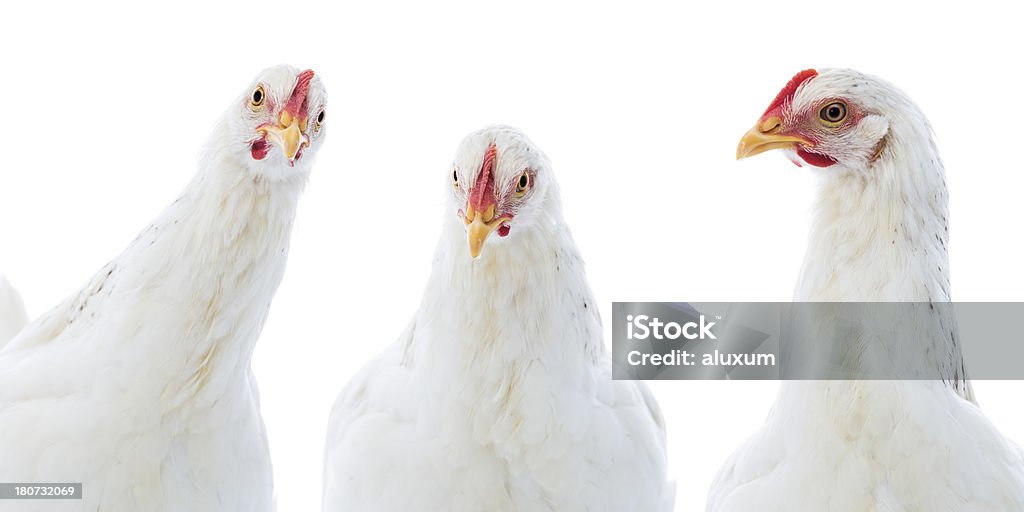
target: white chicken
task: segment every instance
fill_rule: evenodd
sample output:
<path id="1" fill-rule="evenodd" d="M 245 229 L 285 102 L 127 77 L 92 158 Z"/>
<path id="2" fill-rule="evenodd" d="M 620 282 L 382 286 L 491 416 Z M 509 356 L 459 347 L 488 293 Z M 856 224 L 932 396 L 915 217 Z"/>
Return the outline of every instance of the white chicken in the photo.
<path id="1" fill-rule="evenodd" d="M 27 322 L 27 317 L 24 305 L 20 296 L 17 292 L 4 277 L 0 276 L 0 350 L 15 335 L 22 329 Z"/>
<path id="2" fill-rule="evenodd" d="M 371 362 L 348 384 L 333 407 L 327 440 L 323 507 L 325 511 L 670 511 L 674 498 L 674 485 L 666 481 L 665 431 L 661 413 L 652 395 L 640 382 L 612 381 L 609 355 L 604 348 L 599 313 L 586 281 L 583 262 L 563 218 L 559 193 L 549 161 L 522 133 L 507 127 L 492 127 L 470 134 L 461 144 L 446 177 L 448 189 L 445 218 L 431 273 L 419 310 L 397 342 Z"/>
<path id="3" fill-rule="evenodd" d="M 957 339 L 955 323 L 948 321 L 946 307 L 927 308 L 932 317 L 915 336 L 921 343 L 885 347 L 902 365 L 926 365 L 934 380 L 784 381 L 767 422 L 723 465 L 710 492 L 706 510 L 713 512 L 781 511 L 880 512 L 938 511 L 981 512 L 1024 510 L 1024 458 L 1019 448 L 1003 438 L 974 402 Z M 808 250 L 795 296 L 800 302 L 913 302 L 927 305 L 950 301 L 948 253 L 948 200 L 943 168 L 927 118 L 904 93 L 882 80 L 849 69 L 806 70 L 794 77 L 738 145 L 738 159 L 781 148 L 795 164 L 815 167 L 820 184 Z M 820 327 L 835 319 L 820 318 Z"/>
<path id="4" fill-rule="evenodd" d="M 82 482 L 83 500 L 6 500 L 4 511 L 266 511 L 274 509 L 271 466 L 250 359 L 284 269 L 296 206 L 311 169 L 311 158 L 324 141 L 325 90 L 314 73 L 280 65 L 263 71 L 229 107 L 217 124 L 201 156 L 197 175 L 182 193 L 120 255 L 100 270 L 83 288 L 20 332 L 0 353 L 0 482 Z"/>

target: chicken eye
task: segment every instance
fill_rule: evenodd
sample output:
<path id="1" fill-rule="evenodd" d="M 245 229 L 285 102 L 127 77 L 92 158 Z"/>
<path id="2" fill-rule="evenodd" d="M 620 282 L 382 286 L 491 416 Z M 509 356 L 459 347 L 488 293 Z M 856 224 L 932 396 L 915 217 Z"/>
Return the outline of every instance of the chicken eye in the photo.
<path id="1" fill-rule="evenodd" d="M 453 186 L 458 187 L 459 185 L 459 180 L 458 173 L 457 169 L 453 171 L 452 178 Z"/>
<path id="2" fill-rule="evenodd" d="M 530 185 L 531 181 L 530 175 L 528 171 L 524 171 L 520 176 L 516 188 L 516 192 L 517 196 L 522 196 L 527 190 Z"/>
<path id="3" fill-rule="evenodd" d="M 265 98 L 265 92 L 262 84 L 259 84 L 253 92 L 250 98 L 250 104 L 252 108 L 257 108 L 263 105 Z"/>
<path id="4" fill-rule="evenodd" d="M 325 110 L 321 110 L 316 118 L 315 123 L 315 127 L 318 131 L 319 130 L 323 123 L 325 119 Z"/>
<path id="5" fill-rule="evenodd" d="M 841 122 L 847 117 L 847 108 L 845 104 L 841 102 L 834 102 L 824 106 L 820 111 L 819 115 L 822 120 L 829 124 L 836 124 Z"/>

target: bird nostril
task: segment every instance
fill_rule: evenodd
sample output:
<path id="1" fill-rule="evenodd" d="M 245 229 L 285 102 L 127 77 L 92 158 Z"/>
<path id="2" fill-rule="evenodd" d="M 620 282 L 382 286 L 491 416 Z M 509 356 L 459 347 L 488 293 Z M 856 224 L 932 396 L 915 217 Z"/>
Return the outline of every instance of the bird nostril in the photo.
<path id="1" fill-rule="evenodd" d="M 780 128 L 782 124 L 780 118 L 776 117 L 771 117 L 760 122 L 758 127 L 760 132 L 765 133 L 771 133 L 776 130 Z"/>

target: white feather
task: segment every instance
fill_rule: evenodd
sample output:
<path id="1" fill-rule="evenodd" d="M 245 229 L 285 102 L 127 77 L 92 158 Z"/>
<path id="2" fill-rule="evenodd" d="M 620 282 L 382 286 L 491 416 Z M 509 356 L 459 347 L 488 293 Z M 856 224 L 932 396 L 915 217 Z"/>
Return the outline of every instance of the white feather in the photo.
<path id="1" fill-rule="evenodd" d="M 17 291 L 13 288 L 5 277 L 0 276 L 0 349 L 24 327 L 28 321 L 23 301 Z"/>
<path id="2" fill-rule="evenodd" d="M 603 345 L 599 315 L 585 277 L 582 260 L 562 216 L 557 188 L 546 158 L 517 131 L 497 126 L 468 136 L 460 148 L 455 165 L 462 183 L 473 183 L 487 147 L 494 141 L 498 149 L 496 189 L 508 190 L 526 167 L 536 171 L 534 189 L 513 220 L 508 238 L 490 237 L 477 260 L 470 259 L 463 222 L 455 214 L 465 201 L 465 189 L 453 190 L 430 278 L 420 308 L 400 339 L 363 369 L 341 393 L 332 412 L 326 450 L 324 510 L 396 511 L 419 510 L 474 511 L 663 511 L 672 509 L 674 486 L 666 481 L 665 428 L 654 398 L 641 383 L 611 380 L 610 359 Z"/>

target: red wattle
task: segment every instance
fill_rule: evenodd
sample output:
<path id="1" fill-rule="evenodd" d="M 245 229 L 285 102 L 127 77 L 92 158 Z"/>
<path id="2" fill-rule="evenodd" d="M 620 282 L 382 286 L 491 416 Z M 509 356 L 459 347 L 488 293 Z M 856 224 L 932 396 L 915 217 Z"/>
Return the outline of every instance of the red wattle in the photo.
<path id="1" fill-rule="evenodd" d="M 813 166 L 822 168 L 831 166 L 837 163 L 835 160 L 828 156 L 806 151 L 802 148 L 798 148 L 797 153 L 799 157 L 809 164 Z"/>
<path id="2" fill-rule="evenodd" d="M 252 158 L 256 160 L 260 160 L 264 159 L 269 152 L 270 147 L 264 138 L 259 138 L 251 143 L 251 152 Z"/>
<path id="3" fill-rule="evenodd" d="M 510 231 L 510 226 L 506 224 L 501 224 L 503 225 L 500 225 L 497 231 L 500 237 L 504 237 L 508 235 Z"/>

